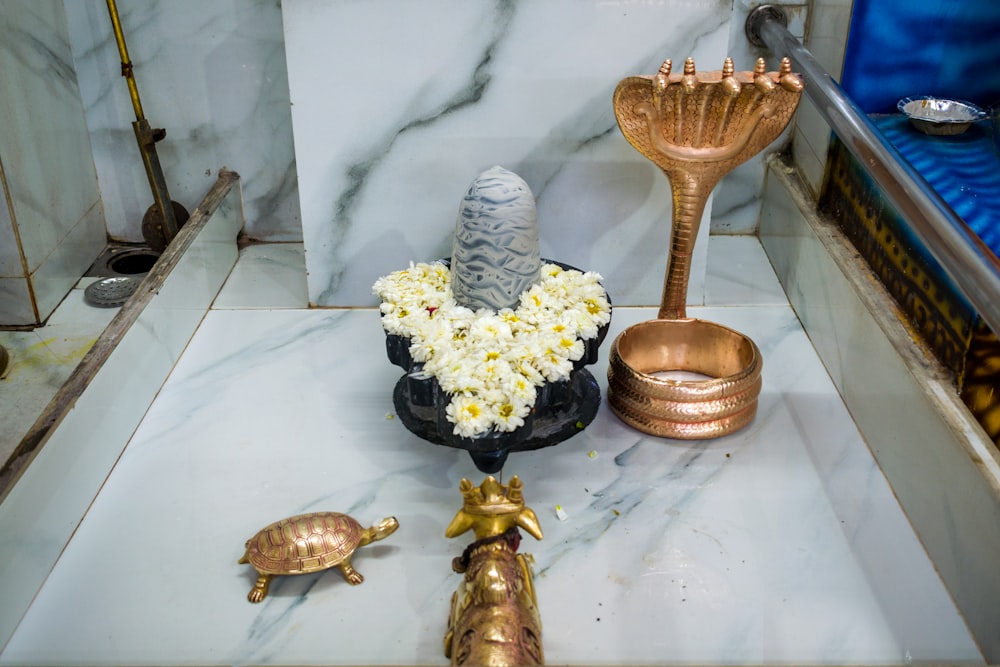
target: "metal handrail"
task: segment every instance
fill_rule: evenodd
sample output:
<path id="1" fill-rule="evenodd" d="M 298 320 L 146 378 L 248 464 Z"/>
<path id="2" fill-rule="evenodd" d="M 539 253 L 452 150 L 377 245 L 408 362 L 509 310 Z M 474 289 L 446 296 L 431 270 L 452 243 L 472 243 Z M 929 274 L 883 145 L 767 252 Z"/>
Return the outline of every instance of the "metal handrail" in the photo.
<path id="1" fill-rule="evenodd" d="M 746 34 L 752 43 L 769 48 L 773 53 L 790 58 L 795 69 L 803 76 L 806 93 L 835 133 L 873 179 L 896 210 L 911 226 L 915 234 L 958 287 L 982 319 L 995 333 L 1000 334 L 1000 260 L 895 148 L 885 138 L 795 36 L 788 31 L 780 8 L 765 4 L 751 12 L 746 24 Z"/>

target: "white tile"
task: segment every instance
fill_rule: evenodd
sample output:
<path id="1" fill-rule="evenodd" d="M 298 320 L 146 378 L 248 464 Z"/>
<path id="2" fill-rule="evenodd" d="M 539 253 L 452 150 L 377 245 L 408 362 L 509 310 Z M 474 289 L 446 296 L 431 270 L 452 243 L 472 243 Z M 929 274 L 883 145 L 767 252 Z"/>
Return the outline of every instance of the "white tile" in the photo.
<path id="1" fill-rule="evenodd" d="M 716 234 L 754 234 L 757 226 L 761 200 L 761 185 L 764 174 L 764 155 L 759 155 L 752 158 L 726 175 L 715 189 L 711 216 L 711 233 Z"/>
<path id="2" fill-rule="evenodd" d="M 5 325 L 33 325 L 38 322 L 33 305 L 27 279 L 22 277 L 13 277 L 0 279 L 0 320 Z"/>
<path id="3" fill-rule="evenodd" d="M 706 281 L 706 305 L 717 306 L 787 305 L 787 298 L 757 238 L 750 236 L 713 235 L 709 239 L 708 267 Z"/>
<path id="4" fill-rule="evenodd" d="M 0 463 L 6 462 L 23 437 L 65 380 L 89 345 L 87 340 L 62 341 L 58 351 L 51 346 L 49 340 L 32 331 L 23 332 L 1 331 L 0 344 L 5 347 L 9 355 L 9 364 L 0 382 L 0 399 L 4 408 L 0 411 Z M 70 348 L 75 345 L 76 351 Z"/>
<path id="5" fill-rule="evenodd" d="M 4 294 L 0 317 L 1 325 L 37 324 L 44 320 L 72 287 L 87 266 L 106 241 L 95 169 L 69 42 L 64 5 L 56 0 L 41 0 L 37 2 L 12 2 L 4 6 L 4 38 L 0 44 L 0 67 L 5 74 L 0 83 L 0 112 L 5 130 L 0 135 L 0 158 L 3 162 L 5 196 L 0 217 L 0 275 L 6 278 L 31 278 L 31 293 L 25 301 L 23 292 L 12 285 L 0 290 Z"/>
<path id="6" fill-rule="evenodd" d="M 825 160 L 828 144 L 824 144 L 822 148 L 812 146 L 808 137 L 796 128 L 796 140 L 792 146 L 795 163 L 814 200 L 818 198 L 825 174 Z M 762 219 L 765 214 L 762 208 Z"/>
<path id="7" fill-rule="evenodd" d="M 237 263 L 212 306 L 217 309 L 260 308 L 302 308 L 308 305 L 304 248 L 301 243 L 251 245 L 242 249 Z"/>
<path id="8" fill-rule="evenodd" d="M 72 229 L 66 235 L 33 273 L 31 277 L 33 291 L 41 320 L 45 321 L 68 295 L 84 273 L 106 246 L 106 231 L 104 225 L 103 211 L 99 203 L 95 203 Z"/>
<path id="9" fill-rule="evenodd" d="M 4 162 L 5 191 L 9 193 L 24 255 L 29 271 L 35 271 L 71 232 L 79 221 L 100 199 L 87 128 L 70 47 L 64 5 L 56 0 L 40 0 L 36 2 L 13 2 L 4 7 L 5 37 L 0 46 L 0 67 L 6 76 L 0 81 L 0 115 L 4 120 L 4 131 L 0 136 L 0 156 Z"/>
<path id="10" fill-rule="evenodd" d="M 85 279 L 67 296 L 43 326 L 30 331 L 0 331 L 0 345 L 4 345 L 10 354 L 10 362 L 7 373 L 0 382 L 0 395 L 4 408 L 0 413 L 0 462 L 6 461 L 11 454 L 117 312 L 117 309 L 95 308 L 86 304 L 83 297 L 85 285 L 94 279 Z"/>
<path id="11" fill-rule="evenodd" d="M 808 149 L 815 155 L 817 160 L 825 164 L 829 145 L 831 140 L 831 127 L 820 114 L 815 105 L 810 99 L 801 104 L 796 117 L 796 142 L 806 142 Z M 797 145 L 797 149 L 806 148 Z"/>
<path id="12" fill-rule="evenodd" d="M 812 29 L 806 44 L 815 58 L 837 82 L 840 78 L 849 30 L 852 5 L 851 0 L 829 0 L 815 3 L 813 10 Z"/>
<path id="13" fill-rule="evenodd" d="M 5 192 L 3 198 L 0 198 L 0 233 L 0 278 L 19 277 L 23 278 L 25 274 L 19 247 L 14 234 L 14 226 L 9 214 L 8 200 Z"/>
<path id="14" fill-rule="evenodd" d="M 270 0 L 207 3 L 196 0 L 136 0 L 117 4 L 145 115 L 153 128 L 166 128 L 167 136 L 156 148 L 171 197 L 191 212 L 214 182 L 220 167 L 235 171 L 242 175 L 247 214 L 247 231 L 252 237 L 274 241 L 301 241 L 294 154 L 279 4 Z M 120 75 L 120 61 L 105 3 L 66 2 L 74 53 L 108 219 L 108 230 L 115 239 L 142 242 L 140 225 L 145 212 L 153 203 L 131 123 L 135 120 L 126 82 Z"/>

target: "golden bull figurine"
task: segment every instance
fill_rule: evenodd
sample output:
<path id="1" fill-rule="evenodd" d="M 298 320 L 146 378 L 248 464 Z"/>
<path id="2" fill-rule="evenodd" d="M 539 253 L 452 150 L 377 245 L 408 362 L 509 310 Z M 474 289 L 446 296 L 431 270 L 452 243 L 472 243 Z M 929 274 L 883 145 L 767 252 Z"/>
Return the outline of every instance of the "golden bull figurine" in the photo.
<path id="1" fill-rule="evenodd" d="M 462 479 L 459 487 L 464 499 L 463 508 L 458 512 L 445 532 L 446 537 L 455 537 L 472 529 L 476 538 L 452 564 L 453 571 L 464 574 L 463 581 L 453 595 L 444 647 L 452 665 L 472 665 L 495 666 L 544 664 L 541 636 L 541 622 L 533 583 L 530 554 L 517 553 L 520 540 L 519 526 L 540 541 L 543 535 L 535 513 L 524 505 L 521 480 L 515 475 L 506 487 L 490 475 L 478 488 L 468 479 Z"/>

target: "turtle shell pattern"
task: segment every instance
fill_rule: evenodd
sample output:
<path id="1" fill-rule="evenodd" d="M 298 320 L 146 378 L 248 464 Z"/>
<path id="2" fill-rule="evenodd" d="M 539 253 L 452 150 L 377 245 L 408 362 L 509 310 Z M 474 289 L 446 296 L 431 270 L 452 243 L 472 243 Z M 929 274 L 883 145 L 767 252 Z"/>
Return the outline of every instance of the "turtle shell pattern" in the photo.
<path id="1" fill-rule="evenodd" d="M 247 542 L 247 558 L 254 568 L 263 573 L 278 574 L 299 574 L 321 571 L 339 564 L 352 554 L 361 539 L 363 528 L 357 521 L 345 514 L 330 512 L 298 515 L 268 525 Z"/>

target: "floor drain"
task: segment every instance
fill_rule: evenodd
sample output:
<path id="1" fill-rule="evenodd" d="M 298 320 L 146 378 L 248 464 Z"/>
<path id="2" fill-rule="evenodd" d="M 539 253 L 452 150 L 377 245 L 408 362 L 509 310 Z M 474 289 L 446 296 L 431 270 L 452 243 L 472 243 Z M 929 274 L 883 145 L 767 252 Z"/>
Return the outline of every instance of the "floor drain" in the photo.
<path id="1" fill-rule="evenodd" d="M 138 275 L 147 273 L 153 266 L 159 258 L 159 254 L 149 249 L 140 248 L 122 251 L 109 259 L 107 263 L 108 268 L 116 274 L 123 275 Z"/>
<path id="2" fill-rule="evenodd" d="M 84 292 L 85 301 L 90 305 L 98 307 L 120 307 L 134 294 L 140 282 L 139 278 L 127 276 L 105 278 L 94 282 L 87 287 Z"/>

